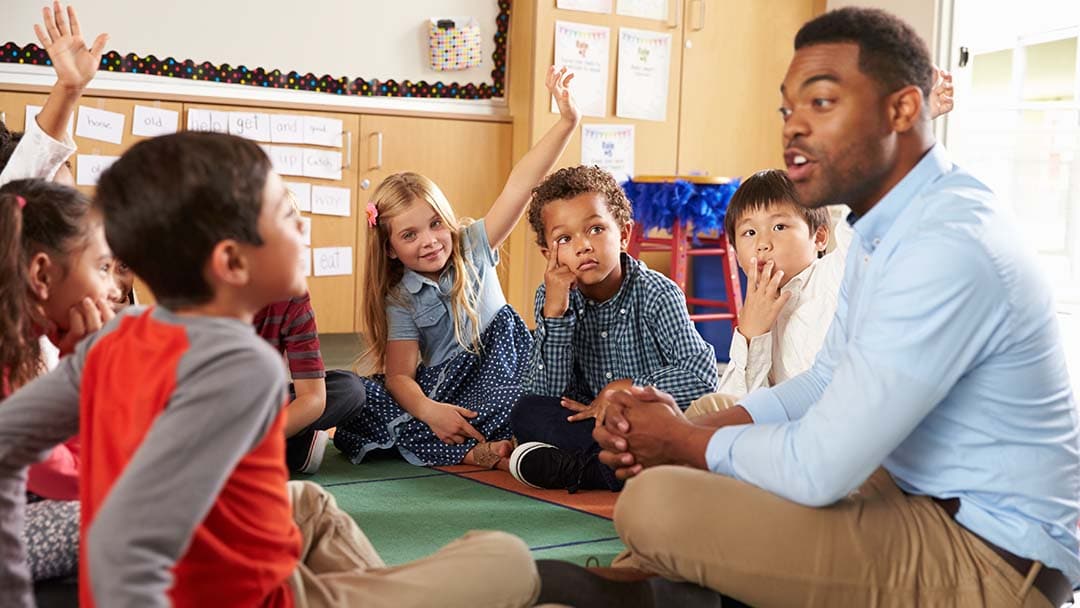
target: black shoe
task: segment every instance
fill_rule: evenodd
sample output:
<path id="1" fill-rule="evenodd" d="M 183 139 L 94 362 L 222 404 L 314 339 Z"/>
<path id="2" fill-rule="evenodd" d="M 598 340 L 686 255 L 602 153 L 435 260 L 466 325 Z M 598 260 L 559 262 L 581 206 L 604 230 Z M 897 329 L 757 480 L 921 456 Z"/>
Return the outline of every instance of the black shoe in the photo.
<path id="1" fill-rule="evenodd" d="M 528 442 L 518 446 L 511 454 L 509 467 L 513 477 L 522 483 L 535 488 L 552 489 L 566 489 L 572 493 L 576 492 L 582 485 L 582 481 L 587 465 L 596 457 L 587 457 L 565 451 L 549 444 L 538 442 Z"/>
<path id="2" fill-rule="evenodd" d="M 536 564 L 541 582 L 541 589 L 537 604 L 557 604 L 574 606 L 578 608 L 606 608 L 612 606 L 627 608 L 725 608 L 743 605 L 709 589 L 685 582 L 674 582 L 658 577 L 626 582 L 610 580 L 571 563 L 553 560 L 537 560 Z"/>
<path id="3" fill-rule="evenodd" d="M 288 468 L 291 472 L 311 475 L 317 472 L 321 465 L 329 439 L 329 434 L 324 430 L 310 430 L 289 439 L 286 446 L 286 459 Z"/>

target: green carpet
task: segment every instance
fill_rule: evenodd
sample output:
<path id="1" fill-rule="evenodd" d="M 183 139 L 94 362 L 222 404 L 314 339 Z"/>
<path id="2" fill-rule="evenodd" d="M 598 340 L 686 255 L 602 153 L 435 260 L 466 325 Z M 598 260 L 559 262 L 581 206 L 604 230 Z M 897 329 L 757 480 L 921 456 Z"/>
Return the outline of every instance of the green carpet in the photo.
<path id="1" fill-rule="evenodd" d="M 584 565 L 588 557 L 596 557 L 602 565 L 608 565 L 623 547 L 610 520 L 531 498 L 436 470 L 412 466 L 398 459 L 376 458 L 354 466 L 330 446 L 319 473 L 310 477 L 296 477 L 322 484 L 334 495 L 340 507 L 354 518 L 387 564 L 395 565 L 428 555 L 471 529 L 505 530 L 519 537 L 532 549 L 536 559 L 563 559 Z"/>

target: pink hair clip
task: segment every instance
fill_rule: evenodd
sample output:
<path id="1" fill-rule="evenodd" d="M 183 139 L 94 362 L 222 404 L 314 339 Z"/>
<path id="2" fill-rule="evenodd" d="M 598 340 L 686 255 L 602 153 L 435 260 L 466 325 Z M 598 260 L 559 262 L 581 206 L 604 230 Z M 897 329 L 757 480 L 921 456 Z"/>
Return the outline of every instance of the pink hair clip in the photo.
<path id="1" fill-rule="evenodd" d="M 20 195 L 16 195 L 15 198 L 20 210 L 25 208 L 27 202 L 25 198 Z"/>
<path id="2" fill-rule="evenodd" d="M 373 202 L 369 202 L 366 208 L 367 220 L 369 228 L 373 228 L 377 226 L 378 211 L 377 207 Z"/>

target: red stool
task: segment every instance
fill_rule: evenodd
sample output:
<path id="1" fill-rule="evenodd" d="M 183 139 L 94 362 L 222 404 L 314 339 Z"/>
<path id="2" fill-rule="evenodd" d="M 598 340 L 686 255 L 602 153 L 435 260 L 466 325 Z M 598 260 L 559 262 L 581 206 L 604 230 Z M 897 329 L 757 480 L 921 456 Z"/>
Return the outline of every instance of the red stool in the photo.
<path id="1" fill-rule="evenodd" d="M 742 301 L 741 287 L 735 253 L 722 232 L 718 238 L 699 237 L 695 243 L 692 227 L 677 221 L 670 229 L 670 237 L 647 236 L 640 224 L 635 225 L 628 247 L 628 253 L 636 258 L 643 252 L 671 252 L 670 277 L 686 295 L 687 304 L 691 311 L 697 306 L 720 309 L 724 312 L 712 313 L 690 313 L 690 319 L 694 321 L 730 321 L 733 331 L 737 327 Z M 687 291 L 688 259 L 692 256 L 720 256 L 722 265 L 726 300 L 719 300 L 696 297 Z M 678 180 L 698 184 L 725 184 L 731 180 L 725 178 L 702 176 L 637 176 L 632 179 L 637 183 L 672 183 Z"/>

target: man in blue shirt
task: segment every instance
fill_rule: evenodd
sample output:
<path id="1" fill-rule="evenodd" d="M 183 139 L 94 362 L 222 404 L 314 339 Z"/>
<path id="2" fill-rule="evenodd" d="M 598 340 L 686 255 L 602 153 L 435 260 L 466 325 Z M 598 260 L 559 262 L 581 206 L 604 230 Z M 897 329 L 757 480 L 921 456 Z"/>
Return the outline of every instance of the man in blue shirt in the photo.
<path id="1" fill-rule="evenodd" d="M 605 449 L 600 458 L 623 478 L 633 477 L 616 506 L 615 525 L 628 550 L 617 562 L 670 579 L 693 582 L 755 606 L 803 604 L 829 606 L 899 605 L 1000 606 L 1057 606 L 1067 601 L 1080 576 L 1077 529 L 1080 495 L 1080 446 L 1077 417 L 1049 288 L 1009 217 L 986 186 L 952 163 L 933 137 L 926 105 L 933 72 L 926 46 L 906 24 L 882 11 L 851 8 L 830 12 L 806 24 L 796 37 L 794 56 L 781 88 L 785 162 L 803 204 L 814 207 L 838 201 L 850 204 L 855 235 L 825 347 L 810 370 L 780 385 L 751 393 L 731 409 L 687 422 L 667 395 L 648 387 L 621 392 L 594 436 Z M 559 586 L 541 561 L 545 601 L 576 601 L 551 594 Z M 579 585 L 597 596 L 627 584 Z"/>

